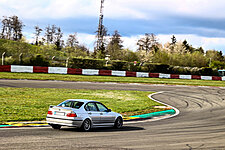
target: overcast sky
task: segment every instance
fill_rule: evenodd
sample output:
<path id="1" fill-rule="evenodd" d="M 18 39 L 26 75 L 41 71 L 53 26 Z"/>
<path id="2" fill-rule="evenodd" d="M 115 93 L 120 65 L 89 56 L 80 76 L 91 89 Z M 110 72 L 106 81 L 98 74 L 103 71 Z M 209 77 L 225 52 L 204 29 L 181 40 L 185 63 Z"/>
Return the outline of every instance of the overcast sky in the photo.
<path id="1" fill-rule="evenodd" d="M 153 33 L 157 35 L 160 42 L 165 43 L 171 40 L 172 35 L 176 36 L 178 41 L 182 41 L 186 39 L 189 43 L 195 47 L 199 47 L 202 46 L 205 50 L 212 49 L 221 50 L 225 54 L 225 0 L 140 0 L 105 0 L 104 15 L 104 24 L 108 29 L 109 33 L 111 34 L 117 29 L 123 37 L 125 48 L 129 48 L 135 50 L 135 46 L 138 38 L 146 33 Z M 98 24 L 99 9 L 101 0 L 0 0 L 0 16 L 6 16 L 17 15 L 25 23 L 24 33 L 28 40 L 32 40 L 35 25 L 39 25 L 40 27 L 44 28 L 48 25 L 54 24 L 61 27 L 65 36 L 72 33 L 77 32 L 80 43 L 83 43 L 92 50 L 95 31 L 97 30 Z"/>

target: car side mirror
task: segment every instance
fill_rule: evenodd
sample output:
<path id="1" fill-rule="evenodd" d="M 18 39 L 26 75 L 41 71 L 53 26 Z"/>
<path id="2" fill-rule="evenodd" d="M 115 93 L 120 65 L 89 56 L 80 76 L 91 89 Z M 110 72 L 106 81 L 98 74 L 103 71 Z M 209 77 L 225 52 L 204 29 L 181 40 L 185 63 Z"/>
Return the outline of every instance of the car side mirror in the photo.
<path id="1" fill-rule="evenodd" d="M 113 110 L 109 109 L 108 108 L 107 112 L 111 112 Z"/>

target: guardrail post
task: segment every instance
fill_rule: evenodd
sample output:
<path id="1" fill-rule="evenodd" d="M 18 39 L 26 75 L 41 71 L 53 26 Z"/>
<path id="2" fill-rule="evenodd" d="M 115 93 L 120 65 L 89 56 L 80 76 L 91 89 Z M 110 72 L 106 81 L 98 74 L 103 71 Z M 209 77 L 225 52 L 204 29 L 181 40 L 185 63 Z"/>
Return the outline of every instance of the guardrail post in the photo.
<path id="1" fill-rule="evenodd" d="M 4 60 L 6 52 L 5 51 L 2 55 L 2 65 L 4 65 Z"/>
<path id="2" fill-rule="evenodd" d="M 21 65 L 22 62 L 22 57 L 23 53 L 22 52 L 19 56 L 19 61 Z"/>
<path id="3" fill-rule="evenodd" d="M 69 60 L 69 56 L 66 60 L 66 68 L 68 68 Z"/>

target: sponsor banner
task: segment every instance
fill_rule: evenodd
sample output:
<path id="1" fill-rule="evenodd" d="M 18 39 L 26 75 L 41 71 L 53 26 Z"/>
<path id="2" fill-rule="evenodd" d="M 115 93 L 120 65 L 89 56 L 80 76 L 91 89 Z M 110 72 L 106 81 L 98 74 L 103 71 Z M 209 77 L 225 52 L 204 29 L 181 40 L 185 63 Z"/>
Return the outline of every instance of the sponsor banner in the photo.
<path id="1" fill-rule="evenodd" d="M 11 65 L 11 72 L 15 72 L 26 73 L 33 73 L 33 66 L 23 66 Z"/>
<path id="2" fill-rule="evenodd" d="M 82 74 L 85 75 L 99 75 L 99 70 L 89 69 L 82 69 Z"/>
<path id="3" fill-rule="evenodd" d="M 164 78 L 168 79 L 171 78 L 170 74 L 164 74 L 160 73 L 159 76 L 159 78 Z"/>
<path id="4" fill-rule="evenodd" d="M 124 76 L 125 78 L 126 74 L 126 71 L 112 71 L 112 76 Z"/>
<path id="5" fill-rule="evenodd" d="M 48 73 L 57 74 L 67 74 L 67 68 L 61 67 L 48 67 Z"/>
<path id="6" fill-rule="evenodd" d="M 212 76 L 201 76 L 201 79 L 204 80 L 212 80 Z"/>
<path id="7" fill-rule="evenodd" d="M 137 72 L 136 77 L 144 77 L 148 78 L 149 77 L 149 73 L 139 72 Z"/>
<path id="8" fill-rule="evenodd" d="M 180 77 L 180 79 L 192 79 L 192 75 L 179 75 Z"/>

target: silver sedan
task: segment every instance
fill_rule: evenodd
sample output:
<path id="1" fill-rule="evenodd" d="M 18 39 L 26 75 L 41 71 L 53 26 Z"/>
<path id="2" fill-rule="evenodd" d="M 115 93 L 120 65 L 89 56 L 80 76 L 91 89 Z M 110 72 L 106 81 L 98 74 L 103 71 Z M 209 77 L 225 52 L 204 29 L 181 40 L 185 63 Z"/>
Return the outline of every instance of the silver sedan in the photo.
<path id="1" fill-rule="evenodd" d="M 115 128 L 121 128 L 123 124 L 123 119 L 121 114 L 114 112 L 113 112 L 104 105 L 101 103 L 97 101 L 88 100 L 76 99 L 68 99 L 56 106 L 50 106 L 48 112 L 46 119 L 48 124 L 54 129 L 60 129 L 62 125 L 63 126 L 67 126 L 80 128 L 84 131 L 88 131 L 92 128 L 94 127 L 98 127 L 111 126 Z"/>

